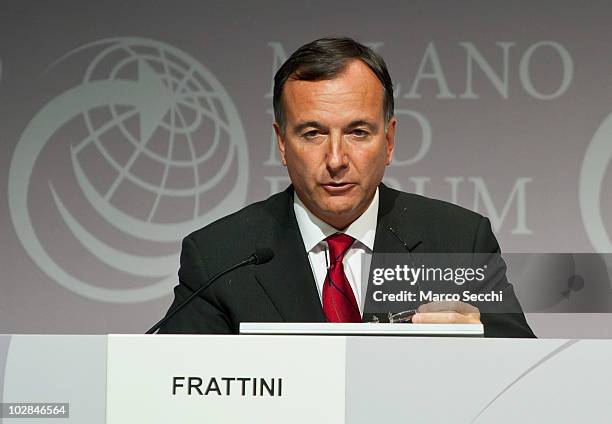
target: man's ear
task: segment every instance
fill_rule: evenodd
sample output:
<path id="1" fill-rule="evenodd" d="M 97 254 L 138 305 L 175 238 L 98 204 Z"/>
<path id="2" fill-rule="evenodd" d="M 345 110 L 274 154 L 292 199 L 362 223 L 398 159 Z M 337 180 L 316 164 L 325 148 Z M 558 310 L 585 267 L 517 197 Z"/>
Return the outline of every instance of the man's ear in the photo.
<path id="1" fill-rule="evenodd" d="M 386 165 L 390 164 L 393 158 L 393 155 L 395 143 L 395 133 L 397 121 L 395 117 L 392 117 L 387 125 L 385 136 L 386 142 Z"/>
<path id="2" fill-rule="evenodd" d="M 278 123 L 274 122 L 273 127 L 275 132 L 276 138 L 281 160 L 283 165 L 285 166 L 287 165 L 285 157 L 285 142 L 284 133 L 280 126 L 279 127 Z"/>

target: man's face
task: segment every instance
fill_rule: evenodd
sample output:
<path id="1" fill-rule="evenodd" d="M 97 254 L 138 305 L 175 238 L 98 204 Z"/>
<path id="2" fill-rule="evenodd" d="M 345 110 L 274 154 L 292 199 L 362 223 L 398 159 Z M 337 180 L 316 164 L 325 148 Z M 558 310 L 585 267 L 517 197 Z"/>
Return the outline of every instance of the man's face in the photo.
<path id="1" fill-rule="evenodd" d="M 362 214 L 368 207 L 383 176 L 385 167 L 391 161 L 394 147 L 395 117 L 389 122 L 386 131 L 383 110 L 383 86 L 372 71 L 362 61 L 354 60 L 348 63 L 344 71 L 333 80 L 307 81 L 288 80 L 283 87 L 283 102 L 286 120 L 284 130 L 274 124 L 282 162 L 287 168 L 296 193 L 305 205 L 319 218 L 338 229 L 345 228 Z"/>

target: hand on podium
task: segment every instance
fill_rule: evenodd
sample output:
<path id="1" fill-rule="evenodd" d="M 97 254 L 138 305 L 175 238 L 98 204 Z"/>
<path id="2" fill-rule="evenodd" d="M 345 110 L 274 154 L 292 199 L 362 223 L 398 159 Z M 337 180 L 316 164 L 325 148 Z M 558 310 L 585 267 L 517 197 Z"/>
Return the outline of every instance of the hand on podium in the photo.
<path id="1" fill-rule="evenodd" d="M 467 303 L 456 301 L 436 301 L 420 305 L 416 312 L 412 318 L 412 323 L 443 324 L 481 324 L 479 309 Z"/>

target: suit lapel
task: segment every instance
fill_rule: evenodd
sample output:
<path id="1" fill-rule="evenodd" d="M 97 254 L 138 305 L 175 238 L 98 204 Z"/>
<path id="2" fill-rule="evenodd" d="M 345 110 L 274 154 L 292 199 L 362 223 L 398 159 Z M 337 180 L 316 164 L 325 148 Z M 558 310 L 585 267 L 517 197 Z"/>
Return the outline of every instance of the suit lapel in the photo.
<path id="1" fill-rule="evenodd" d="M 401 252 L 418 250 L 423 240 L 422 233 L 422 228 L 416 226 L 411 218 L 411 207 L 409 203 L 401 202 L 399 196 L 399 192 L 390 189 L 383 184 L 379 185 L 379 208 L 377 226 L 374 247 L 374 253 L 381 252 Z"/>
<path id="2" fill-rule="evenodd" d="M 288 322 L 322 322 L 326 321 L 308 258 L 294 212 L 293 205 L 293 190 L 290 186 L 279 199 L 268 207 L 268 211 L 270 215 L 276 222 L 269 232 L 261 235 L 260 242 L 261 247 L 268 247 L 274 249 L 274 257 L 269 263 L 258 266 L 255 277 L 272 302 L 283 319 Z"/>
<path id="3" fill-rule="evenodd" d="M 418 251 L 423 239 L 420 227 L 414 224 L 415 220 L 411 219 L 412 209 L 409 200 L 407 203 L 405 196 L 400 197 L 398 192 L 387 187 L 381 183 L 379 187 L 379 207 L 371 268 L 385 263 L 385 253 L 401 253 Z M 366 300 L 363 318 L 364 322 L 376 321 L 381 322 L 389 322 L 388 318 L 386 313 L 373 313 L 368 311 L 369 285 L 366 290 Z"/>

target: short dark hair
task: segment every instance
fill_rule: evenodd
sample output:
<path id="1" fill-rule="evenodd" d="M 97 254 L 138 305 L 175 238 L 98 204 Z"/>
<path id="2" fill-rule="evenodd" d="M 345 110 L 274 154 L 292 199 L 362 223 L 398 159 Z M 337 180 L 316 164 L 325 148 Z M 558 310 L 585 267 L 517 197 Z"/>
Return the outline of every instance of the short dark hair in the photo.
<path id="1" fill-rule="evenodd" d="M 316 81 L 333 79 L 343 72 L 350 60 L 360 60 L 370 68 L 382 84 L 384 90 L 383 97 L 383 111 L 386 124 L 390 121 L 394 114 L 393 84 L 385 63 L 382 57 L 367 46 L 361 44 L 350 38 L 344 37 L 330 37 L 319 39 L 304 45 L 297 49 L 283 64 L 276 73 L 274 78 L 273 105 L 276 123 L 284 130 L 285 118 L 282 100 L 283 87 L 288 79 L 311 81 Z"/>

